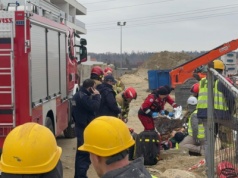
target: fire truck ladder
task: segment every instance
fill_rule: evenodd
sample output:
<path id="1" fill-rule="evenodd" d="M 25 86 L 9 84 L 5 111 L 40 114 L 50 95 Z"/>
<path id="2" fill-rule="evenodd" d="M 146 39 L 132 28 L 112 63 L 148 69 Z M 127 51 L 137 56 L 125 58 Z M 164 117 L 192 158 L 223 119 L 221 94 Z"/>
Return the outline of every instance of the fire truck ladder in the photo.
<path id="1" fill-rule="evenodd" d="M 13 23 L 11 23 L 11 28 L 8 30 L 0 30 L 0 33 L 5 33 L 9 34 L 11 44 L 11 48 L 9 49 L 0 49 L 0 57 L 5 56 L 3 57 L 8 57 L 9 55 L 9 58 L 5 58 L 10 60 L 9 63 L 10 63 L 9 67 L 0 67 L 0 76 L 10 76 L 10 85 L 5 85 L 4 87 L 4 84 L 0 86 L 0 95 L 3 96 L 11 98 L 10 101 L 9 103 L 9 101 L 5 103 L 2 102 L 0 105 L 1 111 L 0 109 L 1 114 L 11 114 L 12 116 L 12 121 L 10 122 L 2 121 L 4 122 L 0 123 L 0 137 L 3 136 L 5 136 L 9 131 L 10 130 L 16 126 L 15 113 L 15 91 L 14 72 L 14 38 Z"/>

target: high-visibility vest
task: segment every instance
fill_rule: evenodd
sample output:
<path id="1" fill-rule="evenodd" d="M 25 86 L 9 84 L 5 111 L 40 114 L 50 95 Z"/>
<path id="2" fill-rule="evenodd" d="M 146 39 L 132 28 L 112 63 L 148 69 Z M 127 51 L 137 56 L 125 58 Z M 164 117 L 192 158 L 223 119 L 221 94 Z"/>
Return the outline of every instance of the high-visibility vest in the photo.
<path id="1" fill-rule="evenodd" d="M 199 93 L 198 98 L 197 109 L 204 109 L 208 108 L 208 96 L 207 79 L 205 78 L 203 79 L 201 79 L 199 83 Z M 219 91 L 218 90 L 218 80 L 216 80 L 214 86 L 214 91 L 213 89 L 214 95 L 214 109 L 217 110 L 221 110 L 225 111 L 228 110 L 227 103 L 226 105 L 226 100 L 223 94 Z"/>
<path id="2" fill-rule="evenodd" d="M 198 133 L 197 138 L 202 138 L 200 139 L 205 138 L 205 130 L 203 124 L 198 124 Z M 191 118 L 192 114 L 196 114 L 197 112 L 197 110 L 196 110 L 190 115 L 188 123 L 188 134 L 191 136 L 193 136 L 193 131 L 191 122 Z"/>

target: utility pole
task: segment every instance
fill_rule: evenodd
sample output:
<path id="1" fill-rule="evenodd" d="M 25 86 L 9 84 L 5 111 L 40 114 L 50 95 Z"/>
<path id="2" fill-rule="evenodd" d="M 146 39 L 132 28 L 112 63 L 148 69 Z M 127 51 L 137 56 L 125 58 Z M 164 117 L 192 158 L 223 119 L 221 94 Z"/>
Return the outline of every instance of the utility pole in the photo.
<path id="1" fill-rule="evenodd" d="M 126 25 L 126 24 L 125 20 L 124 22 L 117 22 L 117 26 L 120 26 L 121 30 L 120 28 L 120 49 L 121 61 L 120 66 L 122 69 L 122 64 L 123 60 L 122 55 L 122 27 Z"/>

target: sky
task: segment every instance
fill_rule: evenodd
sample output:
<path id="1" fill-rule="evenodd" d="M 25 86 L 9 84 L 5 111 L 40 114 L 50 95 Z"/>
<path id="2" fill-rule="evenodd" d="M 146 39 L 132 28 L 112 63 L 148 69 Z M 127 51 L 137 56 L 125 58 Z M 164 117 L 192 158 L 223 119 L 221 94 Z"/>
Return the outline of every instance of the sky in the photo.
<path id="1" fill-rule="evenodd" d="M 208 51 L 234 39 L 238 38 L 238 0 L 78 0 L 87 10 L 87 15 L 82 16 L 77 16 L 77 19 L 85 23 L 87 34 L 80 36 L 87 39 L 87 44 L 88 52 L 101 53 L 108 53 L 106 52 L 116 53 L 147 52 L 174 51 Z M 117 22 L 126 22 L 125 26 L 117 26 Z"/>

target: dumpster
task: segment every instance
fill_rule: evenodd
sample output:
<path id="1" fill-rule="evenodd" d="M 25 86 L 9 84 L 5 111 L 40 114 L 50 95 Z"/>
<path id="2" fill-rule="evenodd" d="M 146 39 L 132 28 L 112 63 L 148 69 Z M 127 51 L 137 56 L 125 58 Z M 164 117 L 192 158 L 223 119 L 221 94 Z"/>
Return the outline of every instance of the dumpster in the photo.
<path id="1" fill-rule="evenodd" d="M 150 90 L 154 90 L 161 86 L 166 85 L 171 86 L 170 73 L 169 75 L 170 70 L 149 70 L 148 73 L 149 89 Z"/>

